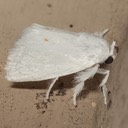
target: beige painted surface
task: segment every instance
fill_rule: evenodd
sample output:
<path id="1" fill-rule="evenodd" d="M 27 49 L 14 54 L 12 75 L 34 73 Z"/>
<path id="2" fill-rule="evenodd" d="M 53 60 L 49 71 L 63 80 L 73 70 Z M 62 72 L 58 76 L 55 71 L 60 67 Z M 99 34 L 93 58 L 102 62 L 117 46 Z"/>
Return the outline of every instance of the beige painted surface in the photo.
<path id="1" fill-rule="evenodd" d="M 59 0 L 0 0 L 0 128 L 127 128 L 128 126 L 128 63 L 128 21 L 128 0 Z M 98 76 L 92 80 L 85 83 L 87 86 L 87 90 L 83 92 L 82 96 L 78 101 L 78 106 L 76 109 L 72 104 L 72 91 L 71 89 L 73 76 L 69 76 L 61 78 L 57 83 L 55 91 L 53 91 L 53 96 L 51 96 L 51 102 L 47 104 L 47 109 L 44 104 L 41 104 L 44 97 L 41 93 L 46 92 L 46 82 L 23 83 L 17 84 L 12 83 L 7 81 L 4 77 L 5 75 L 4 68 L 9 49 L 12 48 L 14 43 L 18 38 L 23 29 L 33 23 L 38 23 L 44 25 L 61 28 L 72 31 L 84 31 L 91 32 L 100 31 L 108 27 L 110 30 L 106 37 L 111 43 L 114 38 L 117 41 L 120 48 L 120 51 L 117 58 L 113 63 L 105 68 L 110 69 L 111 73 L 109 80 L 107 84 L 108 88 L 111 92 L 109 97 L 111 101 L 108 108 L 103 104 L 103 99 L 102 94 L 96 83 L 98 83 L 102 79 Z M 66 95 L 62 96 L 56 96 L 59 86 L 62 81 L 66 90 Z M 70 27 L 71 24 L 74 27 Z"/>

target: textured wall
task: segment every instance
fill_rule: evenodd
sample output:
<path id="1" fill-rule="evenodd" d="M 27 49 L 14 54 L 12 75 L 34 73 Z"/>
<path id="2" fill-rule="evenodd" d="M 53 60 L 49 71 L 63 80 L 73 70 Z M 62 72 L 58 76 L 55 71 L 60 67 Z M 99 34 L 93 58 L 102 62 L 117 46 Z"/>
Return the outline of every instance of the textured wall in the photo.
<path id="1" fill-rule="evenodd" d="M 119 1 L 121 0 L 1 0 L 0 3 L 0 128 L 36 128 L 40 127 L 45 128 L 110 128 L 128 128 L 128 120 L 127 122 L 128 114 L 127 110 L 128 106 L 128 87 L 127 85 L 128 81 L 127 77 L 128 73 L 128 65 L 127 67 L 128 59 L 128 50 L 128 40 L 127 36 L 128 32 L 128 0 Z M 56 90 L 51 98 L 51 99 L 55 100 L 47 104 L 48 108 L 41 105 L 41 103 L 43 96 L 41 93 L 46 91 L 45 84 L 46 86 L 46 82 L 22 83 L 18 83 L 16 84 L 8 82 L 4 77 L 5 73 L 4 71 L 4 67 L 9 49 L 12 48 L 15 41 L 19 36 L 22 30 L 29 25 L 35 22 L 44 25 L 61 28 L 72 31 L 84 31 L 91 32 L 100 31 L 108 27 L 110 30 L 106 37 L 111 43 L 114 38 L 117 41 L 120 48 L 120 51 L 117 58 L 112 65 L 105 67 L 108 69 L 110 69 L 111 73 L 109 80 L 107 84 L 108 88 L 111 92 L 109 95 L 111 101 L 108 108 L 103 104 L 103 99 L 102 94 L 96 83 L 102 78 L 96 77 L 95 79 L 86 82 L 87 88 L 83 93 L 84 97 L 78 100 L 78 108 L 74 108 L 71 102 L 72 95 L 71 84 L 72 80 L 72 76 L 68 76 L 60 79 L 57 85 Z M 59 86 L 62 81 L 66 90 L 66 96 L 56 96 Z"/>

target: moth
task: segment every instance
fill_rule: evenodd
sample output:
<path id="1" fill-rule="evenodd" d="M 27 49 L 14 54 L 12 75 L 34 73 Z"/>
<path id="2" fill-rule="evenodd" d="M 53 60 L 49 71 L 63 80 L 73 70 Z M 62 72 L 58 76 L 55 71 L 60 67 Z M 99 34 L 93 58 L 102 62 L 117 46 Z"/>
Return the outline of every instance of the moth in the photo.
<path id="1" fill-rule="evenodd" d="M 53 79 L 49 86 L 46 96 L 47 101 L 49 98 L 49 94 L 52 88 L 56 82 L 60 77 L 75 73 L 76 73 L 74 78 L 75 82 L 74 81 L 73 96 L 73 103 L 76 107 L 77 104 L 76 99 L 84 87 L 84 81 L 93 77 L 97 73 L 105 75 L 105 76 L 100 85 L 102 87 L 104 99 L 104 103 L 107 104 L 107 92 L 106 83 L 109 77 L 110 71 L 105 69 L 100 68 L 100 65 L 104 63 L 111 64 L 116 57 L 115 50 L 117 46 L 114 40 L 111 45 L 102 37 L 108 32 L 108 28 L 102 32 L 91 33 L 79 32 L 78 33 L 74 32 L 70 32 L 54 28 L 44 26 L 36 24 L 32 24 L 32 25 L 24 30 L 22 35 L 15 44 L 14 48 L 10 50 L 5 69 L 6 71 L 6 76 L 7 80 L 14 82 L 40 81 L 49 79 Z"/>

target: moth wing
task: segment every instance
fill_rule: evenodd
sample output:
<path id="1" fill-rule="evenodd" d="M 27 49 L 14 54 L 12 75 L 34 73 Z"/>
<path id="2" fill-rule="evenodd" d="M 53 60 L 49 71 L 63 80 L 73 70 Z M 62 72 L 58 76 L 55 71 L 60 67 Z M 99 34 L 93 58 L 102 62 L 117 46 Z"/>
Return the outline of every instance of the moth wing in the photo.
<path id="1" fill-rule="evenodd" d="M 95 56 L 88 48 L 85 44 L 81 41 L 78 33 L 72 33 L 66 32 L 59 30 L 42 26 L 40 25 L 34 24 L 28 28 L 24 31 L 22 36 L 21 37 L 16 43 L 14 48 L 10 51 L 7 63 L 6 68 L 5 67 L 7 73 L 6 78 L 11 81 L 15 82 L 30 81 L 37 81 L 54 78 L 57 77 L 66 75 L 74 73 L 87 68 L 95 64 L 97 58 Z"/>

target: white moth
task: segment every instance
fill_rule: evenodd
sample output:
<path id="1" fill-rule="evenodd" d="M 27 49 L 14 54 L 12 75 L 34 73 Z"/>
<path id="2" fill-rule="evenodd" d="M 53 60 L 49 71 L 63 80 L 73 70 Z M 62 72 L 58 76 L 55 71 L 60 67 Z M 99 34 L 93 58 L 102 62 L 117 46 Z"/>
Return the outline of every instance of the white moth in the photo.
<path id="1" fill-rule="evenodd" d="M 68 32 L 53 28 L 42 26 L 37 24 L 33 24 L 26 29 L 23 33 L 21 37 L 16 43 L 14 48 L 10 51 L 5 69 L 6 69 L 6 78 L 10 81 L 14 82 L 37 81 L 52 79 L 52 81 L 50 85 L 46 95 L 46 99 L 49 99 L 49 94 L 53 86 L 58 79 L 60 77 L 71 74 L 76 73 L 74 87 L 73 103 L 76 107 L 76 98 L 82 90 L 84 86 L 84 82 L 88 79 L 93 77 L 97 73 L 105 75 L 105 77 L 102 81 L 100 85 L 103 90 L 104 99 L 104 103 L 107 104 L 107 91 L 106 84 L 109 74 L 109 70 L 99 68 L 100 64 L 105 63 L 103 62 L 110 63 L 115 59 L 114 48 L 116 45 L 116 43 L 114 40 L 110 47 L 108 43 L 103 37 L 107 32 L 109 30 L 105 30 L 102 32 L 90 34 L 83 32 L 76 33 L 72 32 Z"/>

